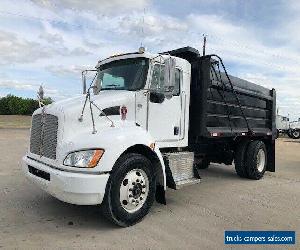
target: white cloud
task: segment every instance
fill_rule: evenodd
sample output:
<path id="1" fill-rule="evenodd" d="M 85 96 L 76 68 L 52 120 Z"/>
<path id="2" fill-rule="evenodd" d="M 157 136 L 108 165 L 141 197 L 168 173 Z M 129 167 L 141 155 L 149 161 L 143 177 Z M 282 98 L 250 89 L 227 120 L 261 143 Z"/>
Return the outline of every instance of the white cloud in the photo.
<path id="1" fill-rule="evenodd" d="M 232 21 L 226 17 L 226 12 L 223 16 L 218 15 L 198 14 L 201 12 L 192 9 L 188 15 L 179 17 L 167 15 L 157 9 L 146 0 L 130 0 L 125 2 L 120 0 L 101 1 L 43 0 L 34 0 L 21 2 L 18 6 L 9 1 L 1 3 L 0 9 L 15 13 L 6 17 L 5 22 L 0 22 L 0 65 L 13 64 L 16 70 L 26 63 L 36 71 L 47 71 L 58 77 L 69 77 L 80 76 L 81 69 L 89 65 L 95 65 L 98 60 L 112 54 L 132 51 L 137 49 L 141 41 L 149 48 L 151 52 L 164 51 L 178 47 L 190 45 L 202 50 L 202 34 L 208 34 L 207 53 L 216 53 L 222 56 L 226 65 L 234 65 L 234 73 L 239 76 L 263 85 L 269 88 L 276 87 L 279 105 L 288 107 L 290 113 L 299 111 L 300 53 L 300 32 L 298 28 L 300 21 L 299 11 L 300 5 L 294 1 L 287 1 L 286 8 L 282 12 L 289 14 L 279 27 L 268 30 L 264 27 L 255 26 L 250 23 Z M 54 89 L 64 88 L 63 84 L 58 83 L 51 85 Z M 39 78 L 39 82 L 46 82 L 51 80 Z M 272 39 L 281 41 L 272 43 Z M 145 15 L 142 10 L 147 7 Z M 231 68 L 227 68 L 232 73 Z"/>
<path id="2" fill-rule="evenodd" d="M 24 90 L 29 90 L 37 92 L 40 86 L 40 84 L 28 82 L 23 82 L 14 80 L 0 79 L 0 87 L 4 89 L 5 88 L 9 89 Z M 51 88 L 48 87 L 43 85 L 44 89 L 46 94 L 53 95 L 58 93 L 58 90 Z"/>
<path id="3" fill-rule="evenodd" d="M 92 69 L 95 67 L 88 65 L 72 65 L 68 66 L 64 65 L 50 65 L 46 67 L 46 70 L 58 76 L 73 76 L 71 77 L 77 76 L 78 78 L 81 77 L 81 72 L 84 70 L 88 69 Z"/>
<path id="4" fill-rule="evenodd" d="M 15 35 L 15 34 L 3 31 L 0 30 L 0 64 L 21 63 L 26 63 L 35 61 L 41 58 L 48 57 L 52 55 L 52 50 L 48 48 L 44 47 L 37 43 L 22 39 Z"/>
<path id="5" fill-rule="evenodd" d="M 75 11 L 82 11 L 95 12 L 99 14 L 107 14 L 107 12 L 112 12 L 116 13 L 117 12 L 135 9 L 142 9 L 147 6 L 148 2 L 147 0 L 108 0 L 110 1 L 104 0 L 99 0 L 95 1 L 89 0 L 84 1 L 78 0 L 61 0 L 57 1 L 53 0 L 42 0 L 44 1 L 36 0 L 30 0 L 34 3 L 44 8 L 56 11 L 60 9 L 65 9 Z"/>
<path id="6" fill-rule="evenodd" d="M 44 32 L 38 36 L 40 37 L 38 38 L 42 39 L 51 44 L 63 44 L 64 41 L 62 36 L 59 34 L 52 34 L 45 32 Z"/>

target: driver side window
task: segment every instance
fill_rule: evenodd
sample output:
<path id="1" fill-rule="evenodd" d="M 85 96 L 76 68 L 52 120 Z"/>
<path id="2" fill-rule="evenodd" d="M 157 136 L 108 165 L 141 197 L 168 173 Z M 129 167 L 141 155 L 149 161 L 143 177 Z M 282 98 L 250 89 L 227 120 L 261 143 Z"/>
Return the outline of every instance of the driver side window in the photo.
<path id="1" fill-rule="evenodd" d="M 153 68 L 152 77 L 150 87 L 150 89 L 156 92 L 164 92 L 164 76 L 165 66 L 163 66 L 165 65 L 155 64 Z"/>
<path id="2" fill-rule="evenodd" d="M 152 77 L 150 86 L 150 90 L 161 93 L 165 92 L 164 91 L 164 82 L 165 66 L 160 64 L 155 64 L 153 68 Z M 173 95 L 178 96 L 180 92 L 180 84 L 181 72 L 180 70 L 176 68 L 175 71 L 175 84 L 173 92 Z"/>

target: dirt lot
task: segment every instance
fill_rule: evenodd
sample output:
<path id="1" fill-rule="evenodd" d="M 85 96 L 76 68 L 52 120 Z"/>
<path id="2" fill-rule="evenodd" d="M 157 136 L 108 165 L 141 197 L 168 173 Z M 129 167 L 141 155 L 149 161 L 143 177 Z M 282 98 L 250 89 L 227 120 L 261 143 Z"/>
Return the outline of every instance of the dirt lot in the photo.
<path id="1" fill-rule="evenodd" d="M 150 213 L 141 223 L 129 228 L 118 228 L 106 221 L 99 213 L 98 206 L 77 206 L 64 203 L 57 200 L 27 181 L 20 170 L 20 161 L 26 150 L 28 143 L 29 133 L 28 129 L 0 129 L 0 148 L 1 152 L 0 169 L 0 248 L 20 248 L 24 249 L 61 248 L 66 249 L 77 248 L 92 249 L 90 248 L 144 249 L 241 249 L 243 246 L 224 246 L 224 230 L 296 230 L 298 244 L 288 249 L 299 249 L 300 209 L 300 140 L 282 139 L 277 140 L 277 173 L 267 173 L 261 181 L 254 181 L 242 179 L 236 175 L 233 167 L 219 166 L 215 165 L 206 170 L 202 171 L 202 183 L 177 191 L 167 190 L 167 206 L 155 204 Z M 270 249 L 265 245 L 261 246 L 255 245 L 250 249 Z M 284 249 L 287 247 L 279 245 L 278 249 Z"/>
<path id="2" fill-rule="evenodd" d="M 31 122 L 31 116 L 12 115 L 0 115 L 0 128 L 30 128 Z"/>

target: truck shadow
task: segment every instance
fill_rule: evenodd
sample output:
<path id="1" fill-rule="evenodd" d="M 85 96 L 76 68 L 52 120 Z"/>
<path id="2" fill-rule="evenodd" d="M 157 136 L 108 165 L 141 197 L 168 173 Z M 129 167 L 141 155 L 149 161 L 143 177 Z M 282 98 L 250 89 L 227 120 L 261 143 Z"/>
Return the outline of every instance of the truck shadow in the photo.
<path id="1" fill-rule="evenodd" d="M 214 163 L 209 165 L 209 168 L 205 169 L 201 169 L 198 171 L 202 179 L 203 178 L 220 178 L 231 179 L 235 179 L 235 180 L 240 178 L 236 173 L 234 169 L 234 166 L 232 165 L 229 166 L 220 164 L 214 164 Z"/>

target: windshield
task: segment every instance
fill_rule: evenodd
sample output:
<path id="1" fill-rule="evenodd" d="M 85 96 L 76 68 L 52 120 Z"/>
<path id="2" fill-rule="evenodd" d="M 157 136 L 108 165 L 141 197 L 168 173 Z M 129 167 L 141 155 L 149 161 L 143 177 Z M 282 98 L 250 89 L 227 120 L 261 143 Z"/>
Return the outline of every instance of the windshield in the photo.
<path id="1" fill-rule="evenodd" d="M 101 84 L 101 90 L 129 90 L 133 91 L 141 89 L 145 86 L 149 63 L 149 60 L 145 58 L 130 58 L 111 62 L 100 66 L 98 73 L 98 80 Z"/>

